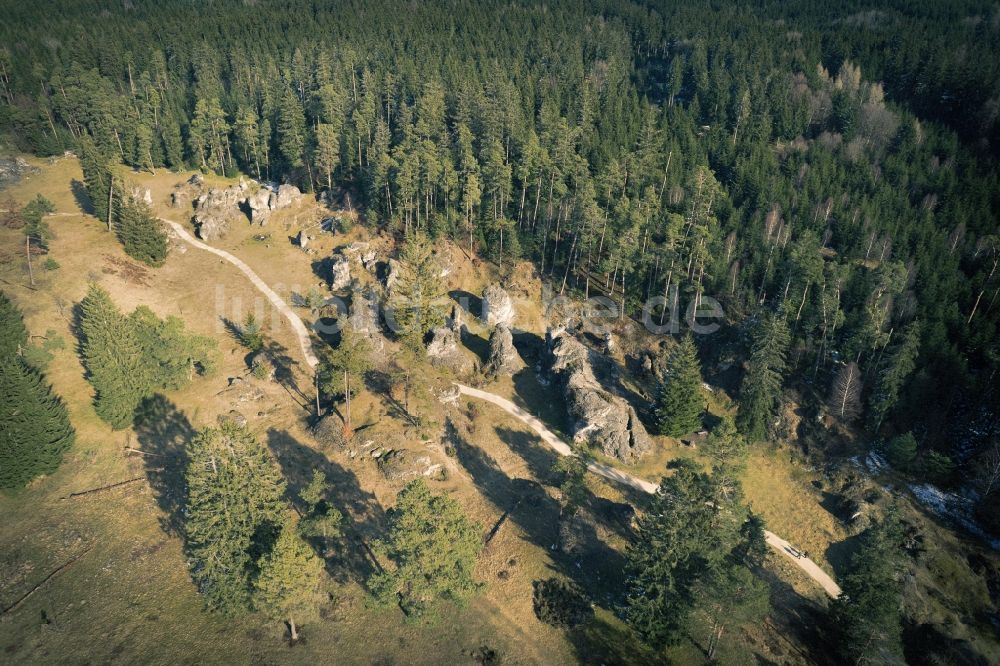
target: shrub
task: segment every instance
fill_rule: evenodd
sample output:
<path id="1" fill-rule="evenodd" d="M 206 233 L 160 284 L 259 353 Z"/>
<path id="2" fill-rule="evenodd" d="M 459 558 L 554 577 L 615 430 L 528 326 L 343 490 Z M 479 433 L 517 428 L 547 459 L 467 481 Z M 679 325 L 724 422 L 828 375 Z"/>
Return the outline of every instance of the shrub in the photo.
<path id="1" fill-rule="evenodd" d="M 555 578 L 533 581 L 533 607 L 535 614 L 540 621 L 555 627 L 573 628 L 582 625 L 591 619 L 594 614 L 593 608 L 579 587 L 573 583 Z"/>

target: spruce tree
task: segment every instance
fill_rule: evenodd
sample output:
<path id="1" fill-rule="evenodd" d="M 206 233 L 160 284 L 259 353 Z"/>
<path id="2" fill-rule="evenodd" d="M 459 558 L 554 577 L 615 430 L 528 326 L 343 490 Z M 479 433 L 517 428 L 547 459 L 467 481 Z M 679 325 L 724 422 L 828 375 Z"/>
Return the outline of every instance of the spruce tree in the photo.
<path id="1" fill-rule="evenodd" d="M 128 427 L 132 422 L 136 407 L 153 389 L 153 377 L 140 340 L 132 322 L 118 310 L 106 291 L 92 283 L 87 294 L 80 304 L 80 328 L 82 335 L 83 360 L 90 380 L 96 390 L 95 409 L 98 415 L 116 430 Z"/>
<path id="2" fill-rule="evenodd" d="M 112 189 L 112 162 L 103 155 L 88 136 L 84 135 L 80 140 L 80 161 L 87 193 L 94 215 L 103 223 L 110 225 L 109 216 L 109 202 L 113 194 Z"/>
<path id="3" fill-rule="evenodd" d="M 661 389 L 656 410 L 657 423 L 661 434 L 676 437 L 701 429 L 704 404 L 701 392 L 702 381 L 697 351 L 692 338 L 689 334 L 672 349 L 667 361 L 667 377 Z"/>
<path id="4" fill-rule="evenodd" d="M 282 523 L 286 508 L 283 498 L 285 483 L 281 473 L 266 447 L 246 428 L 228 422 L 217 428 L 204 430 L 189 443 L 185 479 L 188 491 L 184 530 L 187 548 L 192 561 L 192 575 L 209 608 L 228 614 L 237 614 L 249 610 L 251 605 L 251 582 L 261 555 L 269 551 Z"/>
<path id="5" fill-rule="evenodd" d="M 127 254 L 132 257 L 150 266 L 157 267 L 163 264 L 167 255 L 167 238 L 160 222 L 144 202 L 131 195 L 123 198 L 115 213 L 117 234 Z"/>
<path id="6" fill-rule="evenodd" d="M 26 347 L 28 339 L 28 332 L 24 324 L 21 311 L 4 293 L 0 291 L 0 360 L 4 360 L 20 352 Z"/>
<path id="7" fill-rule="evenodd" d="M 901 602 L 903 563 L 903 530 L 895 512 L 892 508 L 884 520 L 868 528 L 861 538 L 860 546 L 851 559 L 851 569 L 842 582 L 843 594 L 833 602 L 830 613 L 830 624 L 837 640 L 837 649 L 844 663 L 860 664 L 865 663 L 901 663 L 902 652 L 901 629 Z"/>
<path id="8" fill-rule="evenodd" d="M 479 526 L 467 519 L 458 503 L 449 497 L 432 494 L 423 480 L 419 479 L 410 483 L 399 493 L 396 506 L 389 511 L 389 536 L 375 548 L 394 562 L 395 567 L 373 576 L 369 584 L 374 593 L 385 602 L 396 601 L 407 613 L 420 614 L 438 600 L 464 601 L 479 587 L 473 578 L 473 569 L 483 540 Z"/>
<path id="9" fill-rule="evenodd" d="M 172 315 L 161 321 L 147 306 L 140 306 L 127 317 L 142 348 L 142 356 L 152 388 L 156 390 L 165 389 L 174 390 L 184 387 L 195 374 L 211 374 L 218 362 L 217 344 L 212 338 L 186 333 L 183 320 Z"/>
<path id="10" fill-rule="evenodd" d="M 401 254 L 401 265 L 399 278 L 389 298 L 390 324 L 395 324 L 394 329 L 412 349 L 421 349 L 425 335 L 444 322 L 447 303 L 447 296 L 441 277 L 441 267 L 434 255 L 432 242 L 421 234 L 416 234 L 407 239 Z"/>
<path id="11" fill-rule="evenodd" d="M 325 601 L 320 587 L 327 576 L 323 562 L 303 540 L 293 524 L 285 523 L 272 551 L 263 557 L 259 567 L 259 574 L 254 585 L 254 606 L 269 616 L 280 620 L 287 621 L 293 641 L 298 639 L 298 624 L 316 618 L 318 607 Z"/>
<path id="12" fill-rule="evenodd" d="M 649 645 L 657 649 L 676 643 L 683 634 L 710 628 L 706 648 L 713 653 L 726 626 L 747 623 L 767 613 L 767 586 L 752 576 L 750 569 L 761 564 L 767 547 L 763 540 L 763 522 L 751 514 L 742 501 L 742 491 L 738 482 L 721 477 L 717 471 L 707 475 L 694 461 L 680 460 L 673 463 L 674 474 L 663 479 L 650 507 L 639 519 L 636 539 L 627 551 L 625 619 Z"/>
<path id="13" fill-rule="evenodd" d="M 737 422 L 750 439 L 759 440 L 766 436 L 768 426 L 777 415 L 780 400 L 785 364 L 785 355 L 789 342 L 789 331 L 784 317 L 780 312 L 766 315 L 755 333 L 747 370 L 741 386 L 740 407 Z"/>
<path id="14" fill-rule="evenodd" d="M 51 473 L 57 469 L 64 453 L 73 443 L 75 434 L 64 405 L 52 392 L 40 373 L 13 353 L 0 358 L 0 488 L 22 487 L 38 475 Z"/>

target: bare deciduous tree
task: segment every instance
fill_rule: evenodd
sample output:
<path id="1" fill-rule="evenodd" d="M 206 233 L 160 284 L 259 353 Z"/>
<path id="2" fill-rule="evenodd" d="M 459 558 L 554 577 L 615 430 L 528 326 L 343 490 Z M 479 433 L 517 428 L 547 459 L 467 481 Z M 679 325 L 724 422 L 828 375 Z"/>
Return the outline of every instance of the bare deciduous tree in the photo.
<path id="1" fill-rule="evenodd" d="M 848 421 L 855 419 L 860 414 L 861 406 L 862 382 L 860 369 L 856 363 L 851 362 L 841 368 L 834 380 L 829 401 L 830 408 L 837 416 Z"/>

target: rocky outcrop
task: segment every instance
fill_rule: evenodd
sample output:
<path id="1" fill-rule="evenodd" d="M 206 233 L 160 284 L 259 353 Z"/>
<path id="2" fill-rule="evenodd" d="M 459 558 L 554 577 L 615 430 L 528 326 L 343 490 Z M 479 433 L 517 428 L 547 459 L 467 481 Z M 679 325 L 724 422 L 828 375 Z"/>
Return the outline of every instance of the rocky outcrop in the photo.
<path id="1" fill-rule="evenodd" d="M 297 201 L 303 196 L 296 186 L 283 184 L 275 190 L 266 185 L 257 185 L 241 177 L 238 184 L 227 188 L 213 188 L 204 192 L 204 178 L 197 173 L 192 178 L 175 189 L 171 197 L 171 205 L 176 208 L 183 208 L 193 199 L 195 210 L 194 220 L 199 236 L 204 240 L 213 240 L 223 236 L 233 222 L 249 215 L 251 223 L 262 226 L 267 223 L 273 211 L 288 207 Z"/>
<path id="2" fill-rule="evenodd" d="M 330 286 L 331 290 L 335 291 L 347 288 L 351 283 L 350 261 L 345 255 L 335 255 L 331 267 L 331 281 Z"/>
<path id="3" fill-rule="evenodd" d="M 271 193 L 270 188 L 262 187 L 255 192 L 248 194 L 245 199 L 245 204 L 250 212 L 250 218 L 251 224 L 256 224 L 263 227 L 267 222 L 271 212 L 269 204 Z"/>
<path id="4" fill-rule="evenodd" d="M 137 201 L 141 201 L 148 206 L 152 206 L 153 202 L 151 191 L 149 188 L 144 188 L 134 187 L 132 190 L 132 198 Z"/>
<path id="5" fill-rule="evenodd" d="M 390 258 L 387 263 L 385 283 L 385 288 L 387 293 L 392 294 L 393 291 L 399 279 L 401 271 L 401 265 L 396 259 Z"/>
<path id="6" fill-rule="evenodd" d="M 33 167 L 21 157 L 0 157 L 0 188 L 6 187 L 17 183 L 22 177 L 39 171 L 37 168 Z"/>
<path id="7" fill-rule="evenodd" d="M 355 333 L 366 340 L 373 352 L 379 353 L 385 348 L 385 341 L 379 326 L 379 306 L 377 294 L 371 288 L 365 288 L 361 293 L 355 292 L 351 304 L 351 314 L 347 323 Z"/>
<path id="8" fill-rule="evenodd" d="M 633 407 L 624 398 L 610 393 L 601 386 L 594 374 L 590 350 L 565 331 L 557 330 L 548 334 L 551 359 L 551 372 L 563 391 L 567 406 L 570 431 L 575 441 L 588 443 L 598 448 L 605 454 L 627 462 L 637 459 L 651 450 L 652 442 Z"/>
<path id="9" fill-rule="evenodd" d="M 239 206 L 245 197 L 243 192 L 238 185 L 227 188 L 214 188 L 202 194 L 195 199 L 195 213 L 193 219 L 199 238 L 208 241 L 215 240 L 224 236 L 233 222 L 243 216 Z"/>
<path id="10" fill-rule="evenodd" d="M 276 192 L 272 192 L 268 202 L 271 210 L 278 210 L 289 207 L 302 197 L 302 193 L 295 185 L 284 184 L 279 186 Z"/>
<path id="11" fill-rule="evenodd" d="M 509 326 L 514 319 L 514 308 L 512 299 L 506 291 L 497 283 L 493 283 L 484 290 L 482 298 L 482 319 L 491 327 L 501 323 Z"/>
<path id="12" fill-rule="evenodd" d="M 328 449 L 333 448 L 343 448 L 347 442 L 345 435 L 344 423 L 340 418 L 332 414 L 328 414 L 312 427 L 312 434 L 321 447 Z"/>
<path id="13" fill-rule="evenodd" d="M 460 373 L 465 373 L 473 371 L 476 365 L 472 358 L 461 348 L 461 328 L 451 320 L 450 324 L 436 328 L 432 332 L 432 338 L 427 347 L 427 355 L 433 364 L 449 368 Z"/>
<path id="14" fill-rule="evenodd" d="M 510 328 L 504 324 L 498 324 L 493 331 L 489 340 L 490 351 L 486 369 L 492 375 L 511 375 L 522 367 L 522 363 L 513 343 L 513 337 Z"/>
<path id="15" fill-rule="evenodd" d="M 255 378 L 269 381 L 273 379 L 275 374 L 275 367 L 273 363 L 266 352 L 262 351 L 256 353 L 252 358 L 250 362 L 251 372 Z"/>
<path id="16" fill-rule="evenodd" d="M 420 477 L 434 477 L 440 474 L 442 470 L 442 464 L 433 464 L 429 456 L 421 455 L 405 450 L 390 450 L 382 453 L 377 457 L 377 466 L 387 480 L 400 481 Z"/>

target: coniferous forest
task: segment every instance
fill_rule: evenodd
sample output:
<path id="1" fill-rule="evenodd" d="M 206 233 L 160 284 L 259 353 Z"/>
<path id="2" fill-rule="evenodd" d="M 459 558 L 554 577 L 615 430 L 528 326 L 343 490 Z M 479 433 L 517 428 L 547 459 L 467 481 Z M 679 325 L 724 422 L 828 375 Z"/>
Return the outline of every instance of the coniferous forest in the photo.
<path id="1" fill-rule="evenodd" d="M 601 296 L 617 318 L 655 326 L 719 309 L 724 325 L 716 333 L 680 336 L 664 356 L 646 420 L 651 433 L 678 439 L 699 431 L 707 469 L 682 460 L 629 527 L 614 611 L 654 651 L 703 632 L 704 658 L 713 660 L 727 622 L 757 623 L 771 602 L 759 574 L 767 549 L 763 522 L 739 486 L 751 445 L 800 435 L 830 461 L 875 451 L 910 485 L 930 484 L 959 493 L 984 534 L 1000 534 L 1000 270 L 1000 6 L 979 0 L 866 2 L 673 0 L 445 0 L 415 3 L 396 0 L 53 1 L 6 3 L 0 28 L 0 137 L 15 151 L 43 158 L 77 155 L 93 215 L 115 229 L 126 253 L 154 269 L 168 263 L 168 241 L 153 213 L 115 174 L 197 170 L 207 176 L 294 185 L 318 200 L 357 209 L 361 226 L 400 242 L 402 300 L 447 296 L 430 261 L 442 242 L 501 270 L 528 261 L 549 291 L 579 299 Z M 412 480 L 374 537 L 348 525 L 319 478 L 315 500 L 305 501 L 305 482 L 285 481 L 256 433 L 228 422 L 190 437 L 185 493 L 210 499 L 189 513 L 186 551 L 209 607 L 229 613 L 263 608 L 297 634 L 296 617 L 314 618 L 322 569 L 310 547 L 348 537 L 398 567 L 370 574 L 372 595 L 419 615 L 435 596 L 464 602 L 479 590 L 472 574 L 482 539 L 454 500 Z M 75 316 L 96 415 L 115 429 L 142 428 L 142 409 L 218 365 L 216 343 L 142 307 L 124 314 L 108 293 L 92 283 Z M 843 596 L 830 604 L 825 644 L 851 663 L 901 663 L 903 555 L 914 542 L 896 511 L 889 511 L 851 545 Z M 5 417 L 0 486 L 20 487 L 54 470 L 75 437 L 63 404 L 25 353 L 30 341 L 17 307 L 4 296 L 3 410 L 24 404 L 33 417 Z M 370 387 L 369 347 L 345 335 L 338 351 L 325 349 L 315 379 L 315 417 L 321 416 L 320 393 L 344 419 L 340 440 L 354 437 L 350 401 Z M 535 583 L 534 613 L 554 626 L 573 628 L 593 615 L 577 582 Z M 428 426 L 409 405 L 420 400 L 403 357 L 388 380 L 407 386 L 394 405 L 424 438 Z M 584 467 L 545 472 L 561 479 L 558 519 L 573 522 Z M 731 368 L 733 409 L 720 420 L 702 386 Z M 239 487 L 253 510 L 216 535 L 227 488 Z M 235 334 L 255 358 L 270 353 L 252 314 Z M 443 318 L 419 320 L 401 353 L 415 353 Z M 787 392 L 795 392 L 797 431 L 788 433 Z M 495 502 L 505 510 L 526 500 L 513 491 Z M 842 436 L 814 437 L 825 418 Z M 468 444 L 447 453 L 468 467 Z"/>

